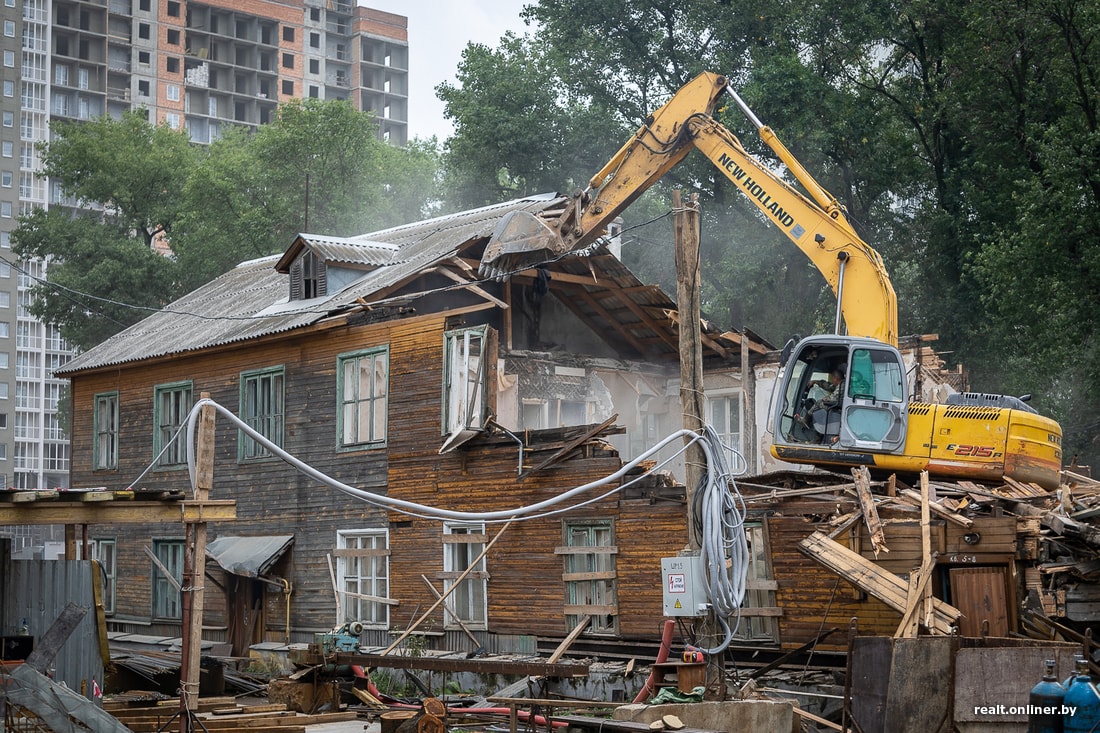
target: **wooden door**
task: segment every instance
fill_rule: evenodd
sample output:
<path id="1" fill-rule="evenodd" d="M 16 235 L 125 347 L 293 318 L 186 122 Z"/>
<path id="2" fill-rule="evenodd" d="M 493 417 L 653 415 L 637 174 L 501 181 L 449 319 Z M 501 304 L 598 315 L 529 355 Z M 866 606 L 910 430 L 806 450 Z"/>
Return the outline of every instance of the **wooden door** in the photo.
<path id="1" fill-rule="evenodd" d="M 948 571 L 951 591 L 951 605 L 962 611 L 963 616 L 959 621 L 959 632 L 962 637 L 982 637 L 983 622 L 988 622 L 988 636 L 1007 637 L 1009 633 L 1009 622 L 1006 592 L 1006 566 L 980 566 L 976 567 L 953 567 Z"/>

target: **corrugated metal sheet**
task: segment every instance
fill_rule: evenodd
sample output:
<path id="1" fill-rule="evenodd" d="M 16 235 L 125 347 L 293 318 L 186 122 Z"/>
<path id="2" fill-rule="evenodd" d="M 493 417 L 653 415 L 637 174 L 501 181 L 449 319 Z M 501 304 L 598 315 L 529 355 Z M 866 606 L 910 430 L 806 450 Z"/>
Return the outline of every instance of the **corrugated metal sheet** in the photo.
<path id="1" fill-rule="evenodd" d="M 206 554 L 212 558 L 226 571 L 234 574 L 253 578 L 263 576 L 277 560 L 281 557 L 294 541 L 294 535 L 281 535 L 277 536 L 257 536 L 251 537 L 229 536 L 220 537 L 207 544 Z"/>
<path id="2" fill-rule="evenodd" d="M 393 263 L 399 250 L 398 246 L 392 244 L 363 239 L 345 239 L 303 234 L 302 239 L 320 258 L 327 262 L 380 266 Z"/>
<path id="3" fill-rule="evenodd" d="M 403 282 L 434 263 L 453 256 L 471 241 L 490 237 L 498 219 L 511 210 L 540 211 L 552 204 L 552 198 L 523 199 L 380 231 L 345 240 L 347 244 L 358 240 L 374 255 L 381 255 L 380 243 L 397 248 L 389 262 L 330 296 L 278 307 L 289 299 L 288 277 L 274 270 L 281 254 L 244 263 L 79 356 L 54 374 L 66 377 L 78 372 L 136 361 L 181 354 L 283 332 L 313 324 L 356 305 L 359 298 L 371 303 L 373 294 Z"/>
<path id="4" fill-rule="evenodd" d="M 101 658 L 95 651 L 99 648 L 93 588 L 93 567 L 90 561 L 32 560 L 12 560 L 7 567 L 5 592 L 0 601 L 0 618 L 17 628 L 25 618 L 30 634 L 39 640 L 70 602 L 87 609 L 87 613 L 63 645 L 52 664 L 54 681 L 65 683 L 70 689 L 91 699 L 93 681 L 104 686 L 104 670 Z"/>

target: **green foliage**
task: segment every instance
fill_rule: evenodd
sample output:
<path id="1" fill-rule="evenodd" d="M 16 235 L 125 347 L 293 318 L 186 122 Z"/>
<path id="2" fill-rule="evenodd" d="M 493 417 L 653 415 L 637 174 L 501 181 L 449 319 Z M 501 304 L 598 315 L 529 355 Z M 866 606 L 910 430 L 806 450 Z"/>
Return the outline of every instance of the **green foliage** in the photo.
<path id="1" fill-rule="evenodd" d="M 52 141 L 43 147 L 44 168 L 81 207 L 74 213 L 60 207 L 23 216 L 11 240 L 18 256 L 49 258 L 49 284 L 38 285 L 32 313 L 57 326 L 68 340 L 84 350 L 245 260 L 283 252 L 301 231 L 337 236 L 358 234 L 423 218 L 439 206 L 439 153 L 436 141 L 415 141 L 402 150 L 378 140 L 372 116 L 355 111 L 347 102 L 310 100 L 283 104 L 275 121 L 254 131 L 230 129 L 208 148 L 193 146 L 184 133 L 149 124 L 143 111 L 130 112 L 121 118 L 57 124 Z M 153 244 L 168 244 L 172 257 L 156 254 Z"/>
<path id="2" fill-rule="evenodd" d="M 39 283 L 32 289 L 36 296 L 28 309 L 33 315 L 58 326 L 63 337 L 82 349 L 91 347 L 143 316 L 166 305 L 166 296 L 174 291 L 174 263 L 147 247 L 142 237 L 134 237 L 124 226 L 91 215 L 73 216 L 60 209 L 38 210 L 21 218 L 19 227 L 12 233 L 13 252 L 22 257 L 50 257 L 49 284 Z"/>
<path id="3" fill-rule="evenodd" d="M 921 0 L 900 5 L 863 0 L 820 0 L 812 2 L 673 0 L 538 0 L 523 10 L 533 31 L 523 39 L 503 38 L 497 49 L 469 47 L 458 86 L 439 90 L 457 127 L 448 145 L 448 176 L 463 172 L 462 199 L 488 202 L 531 190 L 531 180 L 563 188 L 594 173 L 609 156 L 605 138 L 623 143 L 644 117 L 702 69 L 726 73 L 760 118 L 774 130 L 819 182 L 843 203 L 860 234 L 883 255 L 898 294 L 901 333 L 939 333 L 938 347 L 970 368 L 975 390 L 1036 393 L 1033 405 L 1064 420 L 1067 454 L 1100 461 L 1100 347 L 1093 332 L 1100 315 L 1100 48 L 1100 5 L 1079 0 L 991 3 Z M 668 187 L 699 193 L 703 210 L 704 308 L 723 325 L 750 327 L 779 344 L 790 334 L 832 329 L 833 298 L 817 273 L 699 156 L 691 156 L 625 212 L 624 260 L 643 278 L 672 288 Z M 716 114 L 754 153 L 771 158 L 735 107 Z"/>
<path id="4" fill-rule="evenodd" d="M 448 207 L 457 209 L 470 208 L 522 196 L 570 189 L 584 185 L 593 152 L 610 156 L 620 144 L 618 131 L 608 136 L 608 114 L 582 96 L 573 93 L 562 80 L 566 75 L 560 59 L 526 37 L 507 35 L 495 51 L 476 43 L 466 47 L 457 75 L 460 86 L 441 84 L 436 93 L 444 101 L 446 114 L 454 120 L 455 134 L 445 144 L 445 173 Z"/>

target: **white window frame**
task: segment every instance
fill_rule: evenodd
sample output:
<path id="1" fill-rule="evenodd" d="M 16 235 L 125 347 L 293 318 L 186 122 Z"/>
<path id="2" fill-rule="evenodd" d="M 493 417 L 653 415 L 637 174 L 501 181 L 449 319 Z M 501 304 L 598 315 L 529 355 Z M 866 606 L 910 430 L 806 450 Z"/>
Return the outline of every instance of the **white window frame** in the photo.
<path id="1" fill-rule="evenodd" d="M 709 391 L 705 394 L 706 403 L 706 423 L 715 429 L 724 447 L 724 455 L 728 469 L 736 473 L 745 470 L 745 461 L 743 447 L 744 421 L 744 405 L 741 389 L 725 389 L 721 390 Z"/>
<path id="2" fill-rule="evenodd" d="M 470 629 L 488 629 L 487 613 L 488 609 L 487 584 L 489 577 L 486 566 L 486 559 L 482 554 L 488 539 L 484 522 L 444 522 L 443 527 L 443 569 L 444 593 L 448 595 L 444 615 L 444 627 L 448 629 L 459 629 L 463 623 Z M 451 591 L 459 577 L 472 567 L 455 591 Z"/>
<path id="3" fill-rule="evenodd" d="M 337 418 L 338 446 L 343 449 L 377 448 L 385 446 L 387 437 L 389 378 L 389 346 L 338 355 L 337 360 L 337 384 L 338 413 Z"/>
<path id="4" fill-rule="evenodd" d="M 494 354 L 487 353 L 489 345 L 487 325 L 445 332 L 444 338 L 444 370 L 442 435 L 453 437 L 464 431 L 478 431 L 483 428 L 488 417 L 488 376 L 490 359 L 496 358 Z"/>
<path id="5" fill-rule="evenodd" d="M 338 530 L 335 554 L 337 561 L 337 583 L 340 590 L 342 622 L 361 622 L 366 628 L 389 629 L 389 606 L 395 604 L 389 597 L 389 538 L 387 529 L 375 529 Z"/>

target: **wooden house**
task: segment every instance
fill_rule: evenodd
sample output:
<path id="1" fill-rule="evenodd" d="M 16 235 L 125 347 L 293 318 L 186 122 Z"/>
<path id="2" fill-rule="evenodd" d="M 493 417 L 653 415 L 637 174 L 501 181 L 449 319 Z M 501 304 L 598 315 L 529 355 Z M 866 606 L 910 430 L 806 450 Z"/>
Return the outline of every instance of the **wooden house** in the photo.
<path id="1" fill-rule="evenodd" d="M 72 486 L 190 492 L 186 422 L 192 406 L 205 394 L 255 431 L 256 438 L 222 415 L 216 421 L 213 498 L 235 499 L 238 519 L 211 530 L 203 637 L 230 643 L 236 655 L 257 642 L 302 642 L 350 621 L 362 624 L 363 643 L 382 645 L 456 583 L 446 605 L 419 629 L 432 644 L 462 649 L 468 629 L 490 650 L 535 650 L 538 639 L 561 639 L 585 619 L 584 635 L 609 642 L 657 638 L 662 617 L 661 557 L 677 555 L 686 543 L 685 490 L 665 472 L 645 473 L 654 460 L 592 493 L 583 507 L 509 524 L 499 521 L 500 511 L 554 499 L 566 491 L 607 477 L 680 424 L 675 304 L 658 288 L 641 283 L 603 246 L 494 282 L 477 278 L 479 256 L 500 217 L 512 209 L 538 210 L 563 204 L 562 200 L 526 199 L 347 239 L 302 234 L 283 255 L 247 262 L 76 358 L 58 373 L 72 379 Z M 88 535 L 107 572 L 108 627 L 113 631 L 176 636 L 181 623 L 180 593 L 168 575 L 180 577 L 184 554 L 183 525 L 151 521 L 147 526 L 90 526 Z M 758 338 L 703 327 L 709 422 L 758 470 L 752 380 L 741 380 L 769 350 Z M 465 512 L 453 520 L 428 517 L 414 505 Z M 377 501 L 378 496 L 410 502 L 399 508 Z M 288 464 L 280 450 L 310 468 Z"/>

